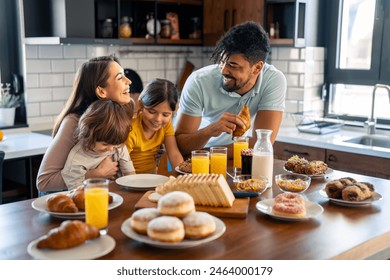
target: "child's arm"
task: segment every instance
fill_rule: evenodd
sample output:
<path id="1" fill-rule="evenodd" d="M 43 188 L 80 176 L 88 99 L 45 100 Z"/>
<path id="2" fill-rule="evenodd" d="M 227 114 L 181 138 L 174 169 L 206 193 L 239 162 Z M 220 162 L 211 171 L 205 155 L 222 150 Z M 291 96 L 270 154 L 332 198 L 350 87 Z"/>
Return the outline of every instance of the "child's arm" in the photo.
<path id="1" fill-rule="evenodd" d="M 118 157 L 119 167 L 121 172 L 123 176 L 136 174 L 134 166 L 130 157 L 130 155 L 126 146 L 124 145 L 123 145 L 115 152 L 117 153 L 119 158 Z"/>
<path id="2" fill-rule="evenodd" d="M 168 158 L 171 164 L 173 169 L 175 169 L 181 163 L 185 160 L 183 158 L 178 148 L 175 136 L 165 136 L 165 138 L 164 142 Z"/>

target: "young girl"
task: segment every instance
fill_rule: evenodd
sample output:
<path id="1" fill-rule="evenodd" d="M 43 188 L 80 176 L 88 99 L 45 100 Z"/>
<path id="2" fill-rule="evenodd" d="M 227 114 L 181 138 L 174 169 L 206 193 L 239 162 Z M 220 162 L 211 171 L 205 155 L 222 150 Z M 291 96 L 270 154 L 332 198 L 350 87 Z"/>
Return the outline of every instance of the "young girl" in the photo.
<path id="1" fill-rule="evenodd" d="M 137 117 L 133 119 L 132 129 L 126 142 L 126 145 L 133 161 L 135 167 L 136 173 L 156 173 L 156 155 L 160 149 L 160 145 L 164 143 L 168 158 L 173 168 L 183 162 L 183 158 L 179 150 L 176 142 L 174 129 L 172 123 L 172 117 L 175 110 L 178 99 L 178 93 L 177 89 L 172 82 L 164 79 L 154 79 L 146 85 L 144 89 L 141 93 L 138 100 L 139 109 Z"/>
<path id="2" fill-rule="evenodd" d="M 69 154 L 63 170 L 61 172 L 63 178 L 68 189 L 73 189 L 82 184 L 85 178 L 85 175 L 88 170 L 96 168 L 107 156 L 111 156 L 118 164 L 120 173 L 119 176 L 134 174 L 134 167 L 130 158 L 129 153 L 124 143 L 131 130 L 131 118 L 128 117 L 132 115 L 133 108 L 131 104 L 122 105 L 110 100 L 98 100 L 91 104 L 86 111 L 80 118 L 78 127 L 76 131 L 76 137 L 78 142 L 72 149 Z"/>

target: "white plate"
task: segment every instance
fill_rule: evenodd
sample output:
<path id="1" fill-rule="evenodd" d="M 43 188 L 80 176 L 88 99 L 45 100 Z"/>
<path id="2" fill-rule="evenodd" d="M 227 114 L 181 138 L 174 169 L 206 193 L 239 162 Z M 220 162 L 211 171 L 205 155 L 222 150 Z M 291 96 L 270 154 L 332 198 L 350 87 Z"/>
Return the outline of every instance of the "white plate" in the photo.
<path id="1" fill-rule="evenodd" d="M 46 200 L 51 196 L 52 196 L 60 194 L 67 194 L 71 191 L 65 191 L 43 196 L 36 199 L 32 202 L 32 206 L 35 210 L 49 214 L 55 217 L 67 219 L 84 219 L 85 217 L 85 212 L 67 213 L 55 212 L 49 211 L 46 207 Z M 113 198 L 113 202 L 109 204 L 109 210 L 116 208 L 122 204 L 123 203 L 123 199 L 120 195 L 113 193 L 109 192 L 109 193 Z"/>
<path id="2" fill-rule="evenodd" d="M 371 205 L 373 202 L 378 201 L 382 199 L 382 197 L 379 193 L 375 192 L 371 198 L 361 201 L 347 201 L 345 200 L 332 198 L 328 197 L 327 193 L 326 193 L 325 189 L 323 189 L 318 192 L 323 196 L 323 197 L 328 198 L 331 202 L 339 205 L 352 207 L 367 206 Z"/>
<path id="3" fill-rule="evenodd" d="M 116 242 L 111 236 L 107 235 L 103 235 L 98 238 L 92 239 L 87 241 L 83 244 L 72 248 L 59 250 L 55 249 L 38 249 L 37 244 L 39 239 L 32 241 L 28 246 L 27 250 L 30 255 L 36 259 L 47 260 L 51 259 L 54 260 L 89 260 L 98 258 L 107 254 L 112 251 L 115 247 Z"/>
<path id="4" fill-rule="evenodd" d="M 272 207 L 274 203 L 274 199 L 267 199 L 265 200 L 259 201 L 256 205 L 256 207 L 259 211 L 272 217 L 277 219 L 289 221 L 300 221 L 309 219 L 314 218 L 322 214 L 323 212 L 323 207 L 320 205 L 316 203 L 306 200 L 305 199 L 306 215 L 303 217 L 286 217 L 281 215 L 277 215 L 272 212 Z"/>
<path id="5" fill-rule="evenodd" d="M 116 183 L 127 188 L 135 190 L 146 190 L 154 188 L 159 184 L 164 183 L 169 180 L 167 176 L 166 176 L 155 174 L 133 174 L 135 175 L 130 175 L 121 177 L 117 179 L 116 178 Z"/>
<path id="6" fill-rule="evenodd" d="M 193 174 L 191 173 L 185 172 L 181 170 L 180 170 L 179 166 L 176 166 L 175 169 L 175 171 L 181 174 L 187 175 L 188 174 Z"/>
<path id="7" fill-rule="evenodd" d="M 172 243 L 162 242 L 150 239 L 148 236 L 139 234 L 133 231 L 130 225 L 131 218 L 129 218 L 122 223 L 121 229 L 124 234 L 134 240 L 148 244 L 154 247 L 162 248 L 167 249 L 181 249 L 193 247 L 212 241 L 218 238 L 225 232 L 226 228 L 225 224 L 218 218 L 214 217 L 216 224 L 216 231 L 211 235 L 203 239 L 193 240 L 185 239 L 179 243 Z"/>
<path id="8" fill-rule="evenodd" d="M 306 175 L 314 179 L 317 178 L 322 178 L 327 175 L 331 174 L 333 171 L 333 169 L 329 168 L 327 170 L 324 174 L 310 174 L 296 173 L 292 171 L 288 170 L 284 167 L 283 168 L 284 170 L 289 173 L 296 174 L 301 174 Z"/>

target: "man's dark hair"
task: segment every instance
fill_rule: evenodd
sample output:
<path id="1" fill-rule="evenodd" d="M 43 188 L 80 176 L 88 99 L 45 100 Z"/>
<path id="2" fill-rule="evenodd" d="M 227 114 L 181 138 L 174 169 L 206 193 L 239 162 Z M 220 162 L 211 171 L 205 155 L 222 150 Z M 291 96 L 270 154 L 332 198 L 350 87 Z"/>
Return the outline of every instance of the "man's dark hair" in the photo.
<path id="1" fill-rule="evenodd" d="M 260 24 L 252 21 L 247 21 L 247 22 L 234 26 L 219 40 L 212 54 L 211 59 L 215 63 L 219 63 L 223 60 L 228 59 L 231 55 L 241 53 L 248 61 L 252 65 L 261 60 L 261 61 L 265 62 L 270 51 L 270 45 L 268 35 Z"/>

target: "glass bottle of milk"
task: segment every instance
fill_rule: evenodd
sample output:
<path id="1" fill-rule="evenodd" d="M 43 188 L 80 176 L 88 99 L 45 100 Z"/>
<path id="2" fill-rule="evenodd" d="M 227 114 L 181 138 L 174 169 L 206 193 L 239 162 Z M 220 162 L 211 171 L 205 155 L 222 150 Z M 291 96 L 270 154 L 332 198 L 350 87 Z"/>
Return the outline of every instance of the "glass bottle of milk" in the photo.
<path id="1" fill-rule="evenodd" d="M 273 147 L 270 138 L 273 130 L 261 129 L 256 129 L 257 137 L 257 141 L 253 149 L 252 168 L 252 178 L 260 178 L 260 176 L 266 177 L 270 185 L 272 185 L 273 179 L 273 162 L 274 158 L 273 151 Z"/>

